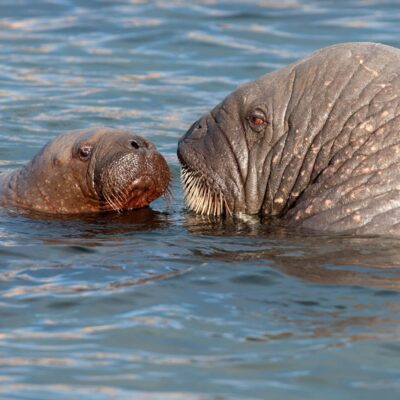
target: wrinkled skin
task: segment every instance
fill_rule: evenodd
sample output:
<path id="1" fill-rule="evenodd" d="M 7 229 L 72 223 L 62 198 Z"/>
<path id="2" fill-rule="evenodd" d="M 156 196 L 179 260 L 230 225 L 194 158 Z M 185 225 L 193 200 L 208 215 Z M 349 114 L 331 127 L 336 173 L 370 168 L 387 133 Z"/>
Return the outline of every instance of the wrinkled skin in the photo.
<path id="1" fill-rule="evenodd" d="M 169 169 L 165 160 L 156 150 L 154 145 L 129 131 L 104 128 L 94 128 L 65 133 L 52 140 L 25 166 L 7 173 L 0 174 L 0 205 L 4 206 L 53 214 L 75 214 L 130 209 L 144 207 L 167 191 L 170 178 Z"/>
<path id="2" fill-rule="evenodd" d="M 284 223 L 300 225 L 311 229 L 368 234 L 400 234 L 400 50 L 384 45 L 369 43 L 346 43 L 322 49 L 292 65 L 265 75 L 239 88 L 193 125 L 179 143 L 178 156 L 182 164 L 184 187 L 189 207 L 202 214 L 211 214 L 199 203 L 207 201 L 198 188 L 190 195 L 195 175 L 196 183 L 224 199 L 223 213 L 241 213 L 274 216 Z"/>

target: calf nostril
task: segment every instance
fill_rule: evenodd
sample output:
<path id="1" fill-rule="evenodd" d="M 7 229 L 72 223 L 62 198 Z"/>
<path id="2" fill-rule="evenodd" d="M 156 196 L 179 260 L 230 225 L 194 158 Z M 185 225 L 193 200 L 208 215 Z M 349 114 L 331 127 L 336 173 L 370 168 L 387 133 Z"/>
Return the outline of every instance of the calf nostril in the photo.
<path id="1" fill-rule="evenodd" d="M 131 140 L 130 145 L 131 143 L 131 147 L 133 147 L 135 149 L 139 149 L 140 146 L 139 145 L 135 140 Z"/>

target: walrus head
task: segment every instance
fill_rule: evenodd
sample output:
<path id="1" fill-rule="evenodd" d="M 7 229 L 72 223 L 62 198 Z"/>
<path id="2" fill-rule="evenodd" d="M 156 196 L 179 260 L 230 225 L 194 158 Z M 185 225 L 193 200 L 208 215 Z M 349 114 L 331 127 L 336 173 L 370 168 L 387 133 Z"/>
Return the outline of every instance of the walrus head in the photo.
<path id="1" fill-rule="evenodd" d="M 24 166 L 11 182 L 10 187 L 14 186 L 14 203 L 29 209 L 51 213 L 78 213 L 133 209 L 145 206 L 166 192 L 169 185 L 170 177 L 168 165 L 152 143 L 128 131 L 105 128 L 94 128 L 65 133 L 50 141 L 35 157 L 31 162 Z"/>
<path id="2" fill-rule="evenodd" d="M 265 159 L 271 148 L 271 140 L 273 136 L 273 125 L 271 101 L 271 91 L 262 89 L 257 81 L 242 86 L 230 95 L 212 110 L 195 122 L 180 141 L 178 148 L 178 157 L 181 163 L 181 177 L 186 203 L 191 210 L 204 215 L 214 215 L 238 213 L 256 214 L 261 211 L 267 188 L 268 174 L 263 178 L 266 165 L 270 166 Z"/>
<path id="3" fill-rule="evenodd" d="M 384 232 L 395 223 L 400 227 L 400 218 L 394 218 L 399 207 L 400 174 L 398 167 L 400 160 L 398 126 L 399 109 L 398 104 L 400 81 L 398 73 L 400 50 L 391 47 L 372 43 L 345 43 L 319 50 L 306 58 L 279 70 L 274 71 L 240 87 L 213 109 L 195 122 L 179 142 L 178 157 L 182 166 L 181 174 L 185 197 L 189 209 L 201 214 L 214 215 L 236 213 L 256 214 L 275 216 L 314 228 L 340 231 L 357 228 L 370 232 Z"/>

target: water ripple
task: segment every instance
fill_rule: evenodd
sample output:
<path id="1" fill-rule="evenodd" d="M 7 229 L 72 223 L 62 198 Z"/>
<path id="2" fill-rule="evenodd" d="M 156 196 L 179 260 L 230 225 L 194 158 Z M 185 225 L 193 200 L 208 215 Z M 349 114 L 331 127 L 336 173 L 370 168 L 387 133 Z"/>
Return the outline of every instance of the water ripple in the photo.
<path id="1" fill-rule="evenodd" d="M 50 218 L 28 212 L 20 216 L 12 210 L 0 210 L 0 397 L 32 399 L 169 399 L 287 399 L 398 398 L 400 242 L 389 238 L 357 238 L 297 232 L 262 223 L 256 218 L 221 220 L 196 216 L 185 211 L 180 187 L 176 143 L 189 126 L 240 84 L 301 58 L 315 49 L 342 41 L 380 41 L 400 47 L 398 18 L 400 13 L 396 1 L 233 0 L 164 1 L 120 0 L 59 0 L 17 1 L 0 1 L 0 115 L 1 119 L 0 170 L 21 166 L 49 139 L 64 131 L 102 125 L 131 129 L 156 143 L 171 165 L 173 201 L 156 200 L 150 208 L 124 214 Z"/>

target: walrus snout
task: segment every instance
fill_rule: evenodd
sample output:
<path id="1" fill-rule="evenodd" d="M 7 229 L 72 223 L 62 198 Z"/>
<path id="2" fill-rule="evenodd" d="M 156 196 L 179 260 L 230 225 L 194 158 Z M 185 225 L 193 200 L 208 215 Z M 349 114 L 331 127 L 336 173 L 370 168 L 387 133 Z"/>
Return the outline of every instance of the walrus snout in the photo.
<path id="1" fill-rule="evenodd" d="M 230 158 L 228 161 L 222 159 L 217 150 L 226 139 L 223 132 L 214 132 L 218 134 L 212 134 L 215 129 L 215 119 L 212 113 L 208 113 L 193 124 L 179 142 L 177 151 L 177 155 L 182 167 L 181 170 L 181 178 L 183 186 L 185 200 L 189 208 L 198 213 L 205 215 L 210 215 L 231 214 L 231 205 L 226 196 L 229 191 L 227 187 L 230 183 L 220 179 L 220 171 L 228 168 L 231 173 L 236 174 L 235 160 Z M 240 202 L 240 195 L 238 195 L 235 200 Z M 210 157 L 205 158 L 203 154 L 208 154 Z M 232 192 L 237 193 L 236 187 Z"/>
<path id="2" fill-rule="evenodd" d="M 130 149 L 123 152 L 119 152 L 110 159 L 105 162 L 99 162 L 99 180 L 95 182 L 96 190 L 105 203 L 105 209 L 111 209 L 116 210 L 140 208 L 146 206 L 151 202 L 162 195 L 167 191 L 170 180 L 170 175 L 169 168 L 165 160 L 153 144 L 140 137 L 134 137 L 129 140 Z"/>

